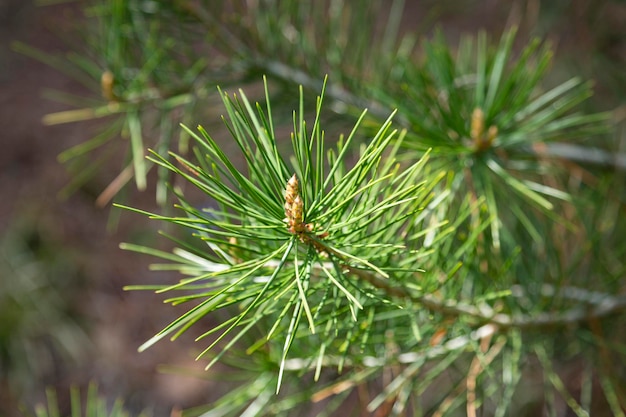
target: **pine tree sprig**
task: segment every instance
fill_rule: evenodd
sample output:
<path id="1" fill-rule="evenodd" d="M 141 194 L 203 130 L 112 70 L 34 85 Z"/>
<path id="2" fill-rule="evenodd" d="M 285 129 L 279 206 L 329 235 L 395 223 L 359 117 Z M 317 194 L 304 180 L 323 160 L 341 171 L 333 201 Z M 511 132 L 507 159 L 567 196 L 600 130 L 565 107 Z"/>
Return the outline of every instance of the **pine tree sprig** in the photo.
<path id="1" fill-rule="evenodd" d="M 425 173 L 425 158 L 401 171 L 390 153 L 382 165 L 383 153 L 396 133 L 390 130 L 391 121 L 387 120 L 368 145 L 361 148 L 359 159 L 349 170 L 345 166 L 355 128 L 346 141 L 341 141 L 331 165 L 326 166 L 323 132 L 319 126 L 322 98 L 317 102 L 315 123 L 310 131 L 298 114 L 292 141 L 295 155 L 290 166 L 278 151 L 276 138 L 272 136 L 271 121 L 259 106 L 252 106 L 241 90 L 238 96 L 223 95 L 229 129 L 245 158 L 247 171 L 236 168 L 214 139 L 200 127 L 200 135 L 188 130 L 204 153 L 199 154 L 206 161 L 195 164 L 177 155 L 167 159 L 154 153 L 150 160 L 183 177 L 221 205 L 223 209 L 200 210 L 190 205 L 179 195 L 184 217 L 156 215 L 133 209 L 154 219 L 177 224 L 194 231 L 195 236 L 212 245 L 228 263 L 220 265 L 217 257 L 194 250 L 194 257 L 181 249 L 163 257 L 175 262 L 181 272 L 193 274 L 177 284 L 159 287 L 158 292 L 183 291 L 191 294 L 170 298 L 169 302 L 177 304 L 198 300 L 198 304 L 142 346 L 142 351 L 169 334 L 175 338 L 208 313 L 239 304 L 241 311 L 207 334 L 219 329 L 220 333 L 198 357 L 205 355 L 228 335 L 232 336 L 207 366 L 214 364 L 240 339 L 253 328 L 268 320 L 273 323 L 268 330 L 268 341 L 283 334 L 286 338 L 279 368 L 280 383 L 289 350 L 296 338 L 304 337 L 301 317 L 312 335 L 331 317 L 356 337 L 363 331 L 351 332 L 367 303 L 388 303 L 392 293 L 387 293 L 366 280 L 353 281 L 369 271 L 383 278 L 407 276 L 420 269 L 413 266 L 393 266 L 388 258 L 406 244 L 402 237 L 415 228 L 410 215 L 421 211 L 431 198 L 434 186 L 443 176 Z M 391 227 L 400 233 L 396 244 L 380 245 L 377 240 L 380 233 Z M 163 252 L 127 245 L 122 247 L 160 256 Z M 232 241 L 237 241 L 237 257 L 226 255 L 233 248 Z M 328 290 L 337 294 L 331 299 L 317 295 Z M 212 166 L 216 175 L 204 170 L 203 166 Z M 420 252 L 416 247 L 410 256 L 417 258 Z M 304 110 L 301 89 L 300 112 Z M 280 190 L 267 184 L 281 184 Z M 341 318 L 349 311 L 349 318 Z"/>

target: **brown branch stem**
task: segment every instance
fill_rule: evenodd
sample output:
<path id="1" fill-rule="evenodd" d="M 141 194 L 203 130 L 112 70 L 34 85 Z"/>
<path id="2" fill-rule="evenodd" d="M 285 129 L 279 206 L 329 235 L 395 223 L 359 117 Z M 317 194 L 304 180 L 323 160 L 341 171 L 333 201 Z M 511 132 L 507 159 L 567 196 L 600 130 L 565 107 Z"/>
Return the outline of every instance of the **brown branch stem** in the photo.
<path id="1" fill-rule="evenodd" d="M 510 315 L 496 312 L 487 305 L 476 306 L 450 299 L 444 300 L 430 294 L 417 295 L 402 287 L 393 286 L 388 280 L 377 276 L 369 271 L 346 266 L 350 272 L 393 297 L 409 299 L 422 305 L 432 311 L 457 317 L 470 317 L 476 319 L 481 324 L 492 324 L 503 330 L 510 328 L 535 328 L 559 326 L 574 324 L 604 317 L 626 310 L 626 295 L 612 296 L 605 294 L 601 297 L 596 292 L 594 297 L 589 299 L 588 305 L 583 305 L 560 312 L 548 313 L 542 313 L 535 315 Z"/>

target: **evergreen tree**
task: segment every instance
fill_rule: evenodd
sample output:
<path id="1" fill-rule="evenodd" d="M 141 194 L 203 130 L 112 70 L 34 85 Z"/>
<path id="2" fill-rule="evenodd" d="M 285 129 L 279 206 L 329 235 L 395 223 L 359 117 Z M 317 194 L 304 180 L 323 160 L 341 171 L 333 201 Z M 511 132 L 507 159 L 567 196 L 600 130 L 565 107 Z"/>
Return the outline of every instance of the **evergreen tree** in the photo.
<path id="1" fill-rule="evenodd" d="M 86 7 L 90 20 L 85 53 L 71 57 L 71 67 L 22 45 L 22 51 L 58 65 L 94 90 L 94 97 L 68 100 L 78 108 L 46 116 L 48 124 L 107 117 L 104 131 L 60 156 L 82 168 L 89 156 L 127 136 L 127 158 L 118 177 L 101 195 L 98 202 L 127 209 L 169 226 L 163 234 L 176 247 L 170 252 L 125 242 L 121 247 L 163 259 L 153 269 L 178 272 L 178 282 L 127 287 L 166 294 L 168 303 L 190 307 L 139 349 L 144 350 L 165 338 L 174 339 L 207 318 L 213 327 L 196 338 L 209 372 L 224 372 L 233 389 L 215 402 L 183 413 L 190 416 L 338 415 L 342 412 L 382 415 L 559 415 L 562 406 L 579 416 L 605 413 L 623 417 L 626 409 L 623 282 L 625 270 L 623 161 L 589 144 L 595 141 L 613 146 L 610 114 L 589 112 L 583 105 L 591 95 L 591 84 L 575 77 L 550 86 L 544 81 L 551 64 L 552 50 L 545 41 L 517 39 L 515 27 L 507 29 L 498 40 L 479 32 L 451 46 L 440 32 L 429 38 L 416 31 L 400 32 L 403 2 L 318 1 L 126 1 L 96 2 Z M 126 204 L 118 191 L 133 178 L 137 189 L 146 189 L 149 171 L 157 171 L 156 198 L 163 210 L 156 214 Z M 580 362 L 576 380 L 567 380 L 557 371 L 559 363 Z M 527 404 L 523 396 L 532 384 L 541 384 L 541 404 Z M 525 371 L 538 364 L 540 380 L 531 379 Z M 228 370 L 211 368 L 218 361 L 228 365 Z"/>

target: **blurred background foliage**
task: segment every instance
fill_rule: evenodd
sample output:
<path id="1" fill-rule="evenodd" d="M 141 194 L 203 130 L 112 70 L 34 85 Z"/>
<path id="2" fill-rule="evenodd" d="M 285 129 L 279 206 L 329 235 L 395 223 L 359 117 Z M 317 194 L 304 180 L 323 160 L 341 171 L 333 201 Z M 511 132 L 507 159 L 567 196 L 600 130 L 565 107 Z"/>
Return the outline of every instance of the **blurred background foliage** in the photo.
<path id="1" fill-rule="evenodd" d="M 497 275 L 509 271 L 524 291 L 517 300 L 522 311 L 561 311 L 589 301 L 590 293 L 554 298 L 553 288 L 575 286 L 623 297 L 626 252 L 624 215 L 625 123 L 626 5 L 619 1 L 431 1 L 381 2 L 134 1 L 74 2 L 43 7 L 27 2 L 6 2 L 1 6 L 2 32 L 2 124 L 6 151 L 2 158 L 3 214 L 0 271 L 0 415 L 14 415 L 19 403 L 31 405 L 44 399 L 45 386 L 57 386 L 64 394 L 70 384 L 98 380 L 107 398 L 124 397 L 133 415 L 148 407 L 158 415 L 168 414 L 172 405 L 196 406 L 217 398 L 225 390 L 213 381 L 198 382 L 198 378 L 152 374 L 156 363 L 168 363 L 194 374 L 193 356 L 182 342 L 136 356 L 135 349 L 172 319 L 150 295 L 120 293 L 122 285 L 146 281 L 146 262 L 116 251 L 119 240 L 150 244 L 154 225 L 142 224 L 115 211 L 108 214 L 94 207 L 107 207 L 113 199 L 144 207 L 168 207 L 166 181 L 183 186 L 169 171 L 142 158 L 147 147 L 168 159 L 168 149 L 189 156 L 189 138 L 177 123 L 201 124 L 225 138 L 219 115 L 223 112 L 216 85 L 228 91 L 243 87 L 252 100 L 262 99 L 259 79 L 268 75 L 274 114 L 289 125 L 297 83 L 318 94 L 324 73 L 329 75 L 325 129 L 346 132 L 363 107 L 371 109 L 367 122 L 374 130 L 393 108 L 400 108 L 397 122 L 416 138 L 453 137 L 448 130 L 423 124 L 444 91 L 472 94 L 449 83 L 442 74 L 449 58 L 460 64 L 455 75 L 476 70 L 469 65 L 481 50 L 481 35 L 497 46 L 506 28 L 517 26 L 517 35 L 509 40 L 515 58 L 534 36 L 547 41 L 556 53 L 540 83 L 544 93 L 576 77 L 593 83 L 571 82 L 571 102 L 589 114 L 598 114 L 559 136 L 556 146 L 545 146 L 545 137 L 530 138 L 533 129 L 524 131 L 522 146 L 492 150 L 494 161 L 506 161 L 508 171 L 556 191 L 548 199 L 562 221 L 543 221 L 546 211 L 522 193 L 520 206 L 508 187 L 481 192 L 489 181 L 470 171 L 486 161 L 468 146 L 443 147 L 431 157 L 467 175 L 457 177 L 454 186 L 475 197 L 493 192 L 493 199 L 483 202 L 483 213 L 464 225 L 468 233 L 491 215 L 499 216 L 514 239 L 491 227 L 486 248 L 502 236 L 505 255 L 515 266 L 478 253 L 473 270 Z M 532 384 L 561 380 L 592 409 L 592 415 L 618 415 L 624 404 L 624 314 L 564 331 L 548 351 L 539 343 L 520 381 L 519 415 L 567 415 L 563 403 L 572 402 L 563 389 L 548 401 Z M 275 384 L 275 369 L 258 369 L 259 363 L 248 363 L 259 378 L 239 389 L 252 396 Z M 472 137 L 467 122 L 476 106 L 465 106 L 456 135 Z M 455 382 L 470 359 L 460 358 L 444 377 Z M 327 399 L 342 378 L 328 381 L 328 390 L 302 393 Z M 538 44 L 530 63 L 541 67 L 547 49 Z M 487 129 L 501 111 L 484 109 Z M 546 339 L 545 330 L 536 330 L 524 342 Z M 514 336 L 510 357 L 516 358 L 521 336 Z M 596 122 L 604 120 L 615 129 L 599 132 Z M 422 59 L 426 70 L 401 65 Z M 187 191 L 196 204 L 207 204 L 203 196 Z M 341 391 L 355 402 L 369 396 Z M 575 194 L 575 205 L 555 197 Z M 589 127 L 575 142 L 569 133 L 581 132 L 580 126 Z M 476 40 L 472 46 L 460 40 L 468 33 Z M 274 410 L 287 409 L 292 402 L 275 403 Z M 59 406 L 66 413 L 72 400 L 68 397 Z M 222 146 L 232 152 L 233 143 L 224 138 Z M 447 44 L 455 56 L 444 56 Z M 505 96 L 499 102 L 510 110 Z M 432 328 L 432 342 L 440 329 Z M 233 406 L 224 399 L 223 410 Z M 329 24 L 315 25 L 316 18 Z"/>

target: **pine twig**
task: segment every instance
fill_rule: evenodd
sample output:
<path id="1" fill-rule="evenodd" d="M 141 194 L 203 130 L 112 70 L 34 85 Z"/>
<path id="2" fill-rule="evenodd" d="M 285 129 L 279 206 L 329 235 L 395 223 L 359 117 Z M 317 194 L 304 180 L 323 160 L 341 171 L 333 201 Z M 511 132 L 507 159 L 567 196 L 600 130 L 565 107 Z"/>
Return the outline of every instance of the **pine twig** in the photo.
<path id="1" fill-rule="evenodd" d="M 575 162 L 609 167 L 621 170 L 626 169 L 626 153 L 616 153 L 593 147 L 566 143 L 553 142 L 539 144 L 532 147 L 523 147 L 519 149 L 527 154 L 545 157 L 563 159 Z M 257 60 L 256 64 L 272 76 L 314 90 L 321 88 L 322 82 L 315 79 L 305 72 L 273 60 Z M 369 113 L 378 118 L 386 118 L 391 111 L 379 102 L 368 100 L 353 94 L 340 86 L 329 81 L 326 91 L 328 97 L 339 103 L 344 103 L 359 108 L 367 108 Z M 409 122 L 398 115 L 394 121 L 404 128 L 410 128 Z"/>
<path id="2" fill-rule="evenodd" d="M 542 295 L 549 297 L 557 296 L 579 302 L 583 304 L 562 312 L 544 313 L 533 315 L 511 315 L 496 312 L 489 306 L 483 303 L 476 306 L 466 303 L 449 299 L 442 299 L 430 294 L 416 295 L 404 288 L 391 285 L 388 279 L 379 277 L 373 273 L 344 264 L 346 270 L 392 297 L 408 299 L 420 304 L 431 311 L 455 317 L 470 317 L 484 325 L 490 325 L 501 331 L 513 328 L 521 329 L 565 326 L 620 313 L 626 309 L 626 295 L 612 296 L 605 293 L 584 290 L 580 288 L 570 287 L 558 289 L 545 284 L 542 288 Z M 524 297 L 524 292 L 520 286 L 515 286 L 510 289 L 514 297 Z M 322 250 L 335 256 L 340 257 L 331 248 L 324 245 Z M 277 262 L 270 261 L 263 266 L 270 268 L 277 268 Z M 322 246 L 322 241 L 316 239 L 317 245 Z"/>
<path id="3" fill-rule="evenodd" d="M 415 302 L 419 303 L 430 310 L 453 316 L 466 316 L 474 318 L 481 322 L 492 324 L 503 330 L 510 328 L 532 328 L 562 326 L 599 318 L 618 313 L 626 309 L 626 295 L 614 296 L 572 288 L 566 289 L 565 293 L 570 295 L 575 294 L 579 297 L 583 294 L 587 295 L 588 306 L 575 307 L 562 312 L 548 313 L 543 313 L 536 315 L 509 315 L 502 313 L 497 313 L 490 307 L 484 304 L 477 307 L 466 303 L 440 299 L 430 294 L 426 294 L 417 296 L 410 293 L 406 289 L 391 286 L 387 281 L 367 271 L 350 268 L 351 271 L 374 286 L 393 296 L 410 299 Z M 519 288 L 515 290 L 519 293 Z"/>

